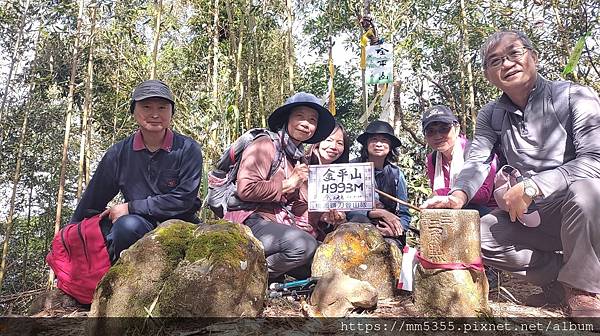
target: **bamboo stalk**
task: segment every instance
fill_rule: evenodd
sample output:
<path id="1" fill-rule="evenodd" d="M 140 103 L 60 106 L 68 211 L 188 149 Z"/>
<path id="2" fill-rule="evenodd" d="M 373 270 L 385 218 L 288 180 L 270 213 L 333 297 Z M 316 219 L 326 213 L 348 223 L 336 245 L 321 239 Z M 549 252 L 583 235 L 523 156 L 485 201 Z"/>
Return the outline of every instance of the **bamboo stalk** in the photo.
<path id="1" fill-rule="evenodd" d="M 416 211 L 421 212 L 422 209 L 421 209 L 418 207 L 407 202 L 401 200 L 388 194 L 377 189 L 374 190 L 379 194 L 392 200 L 402 205 L 404 205 Z"/>

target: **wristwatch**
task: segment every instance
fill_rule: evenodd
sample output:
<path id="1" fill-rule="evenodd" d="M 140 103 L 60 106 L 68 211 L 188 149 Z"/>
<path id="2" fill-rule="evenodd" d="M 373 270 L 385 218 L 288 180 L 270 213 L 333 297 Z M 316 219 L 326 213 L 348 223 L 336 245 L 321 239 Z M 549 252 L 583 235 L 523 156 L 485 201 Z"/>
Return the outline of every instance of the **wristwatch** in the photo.
<path id="1" fill-rule="evenodd" d="M 531 179 L 528 178 L 524 179 L 523 178 L 524 194 L 527 196 L 532 199 L 533 199 L 538 196 L 538 191 L 537 187 L 534 182 Z"/>

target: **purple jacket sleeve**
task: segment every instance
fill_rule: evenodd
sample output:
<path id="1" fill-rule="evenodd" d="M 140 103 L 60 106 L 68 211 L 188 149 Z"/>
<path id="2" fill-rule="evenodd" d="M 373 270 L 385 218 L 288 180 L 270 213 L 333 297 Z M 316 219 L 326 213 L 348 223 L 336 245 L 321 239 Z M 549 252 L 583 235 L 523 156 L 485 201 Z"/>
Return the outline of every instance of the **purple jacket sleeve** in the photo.
<path id="1" fill-rule="evenodd" d="M 497 156 L 495 156 L 490 165 L 490 170 L 487 176 L 482 185 L 477 191 L 469 203 L 484 205 L 488 204 L 493 192 L 494 188 L 494 180 L 497 169 Z"/>

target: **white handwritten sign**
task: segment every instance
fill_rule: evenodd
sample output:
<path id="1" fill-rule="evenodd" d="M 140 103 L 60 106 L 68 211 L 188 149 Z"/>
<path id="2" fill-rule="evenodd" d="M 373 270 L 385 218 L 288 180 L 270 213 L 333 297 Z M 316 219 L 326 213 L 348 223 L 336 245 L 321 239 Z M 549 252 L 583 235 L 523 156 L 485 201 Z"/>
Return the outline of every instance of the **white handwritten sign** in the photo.
<path id="1" fill-rule="evenodd" d="M 378 84 L 391 83 L 393 80 L 393 44 L 384 43 L 386 44 L 374 45 L 366 47 L 366 71 L 365 76 L 366 80 L 366 84 Z"/>
<path id="2" fill-rule="evenodd" d="M 308 197 L 309 211 L 326 211 L 330 209 L 345 210 L 372 210 L 374 207 L 374 171 L 373 164 L 369 162 L 367 163 L 337 164 L 327 165 L 313 165 L 309 166 L 308 190 Z"/>

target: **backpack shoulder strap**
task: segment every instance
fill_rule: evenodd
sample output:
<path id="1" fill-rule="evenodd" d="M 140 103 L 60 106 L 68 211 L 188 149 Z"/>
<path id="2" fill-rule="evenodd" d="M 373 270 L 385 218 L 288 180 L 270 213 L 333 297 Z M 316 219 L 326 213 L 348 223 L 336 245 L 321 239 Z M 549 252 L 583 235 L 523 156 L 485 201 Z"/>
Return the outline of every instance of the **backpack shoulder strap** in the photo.
<path id="1" fill-rule="evenodd" d="M 398 194 L 397 196 L 396 192 L 398 189 L 398 187 L 401 182 L 400 176 L 401 174 L 401 168 L 394 164 L 392 164 L 394 179 L 394 196 L 398 197 Z M 397 213 L 398 212 L 400 208 L 400 204 L 396 202 L 395 207 L 395 213 Z"/>
<path id="2" fill-rule="evenodd" d="M 246 142 L 242 151 L 236 154 L 232 144 L 229 151 L 230 161 L 233 165 L 228 178 L 233 182 L 235 182 L 242 153 L 249 145 L 257 139 L 267 135 L 272 141 L 275 148 L 275 157 L 272 163 L 268 176 L 269 179 L 279 166 L 282 156 L 283 158 L 280 140 L 278 133 L 262 128 L 255 128 L 248 131 L 241 136 L 244 137 L 248 137 L 242 141 Z"/>
<path id="3" fill-rule="evenodd" d="M 492 102 L 490 107 L 493 111 L 492 110 L 491 121 L 491 127 L 494 131 L 498 133 L 502 131 L 502 126 L 506 115 L 506 111 L 503 109 L 498 107 L 498 100 Z"/>
<path id="4" fill-rule="evenodd" d="M 569 134 L 571 136 L 572 136 L 570 128 L 566 126 L 570 120 L 571 116 L 570 109 L 571 109 L 570 102 L 570 94 L 572 82 L 568 81 L 552 81 L 551 84 L 551 92 L 550 97 L 553 108 L 555 113 L 561 124 Z M 564 110 L 568 113 L 563 113 Z"/>
<path id="5" fill-rule="evenodd" d="M 394 187 L 396 188 L 394 191 L 394 193 L 398 186 L 398 185 L 400 182 L 400 169 L 397 165 L 390 162 L 389 165 L 390 165 L 393 172 L 394 183 Z"/>
<path id="6" fill-rule="evenodd" d="M 490 123 L 492 130 L 496 133 L 497 137 L 496 142 L 492 148 L 490 158 L 493 158 L 495 153 L 500 159 L 498 163 L 505 162 L 501 141 L 502 126 L 507 115 L 506 110 L 498 106 L 499 98 L 485 106 L 484 109 L 487 108 L 492 109 L 492 113 Z M 469 151 L 465 150 L 465 154 Z"/>
<path id="7" fill-rule="evenodd" d="M 278 133 L 270 131 L 268 131 L 268 133 L 272 141 L 275 148 L 275 157 L 273 161 L 267 178 L 270 179 L 279 167 L 281 164 L 282 158 L 284 158 L 282 146 L 281 148 L 281 140 Z"/>

